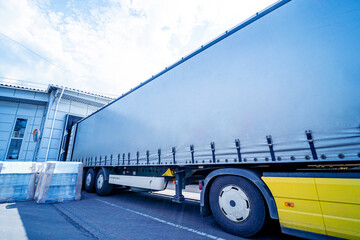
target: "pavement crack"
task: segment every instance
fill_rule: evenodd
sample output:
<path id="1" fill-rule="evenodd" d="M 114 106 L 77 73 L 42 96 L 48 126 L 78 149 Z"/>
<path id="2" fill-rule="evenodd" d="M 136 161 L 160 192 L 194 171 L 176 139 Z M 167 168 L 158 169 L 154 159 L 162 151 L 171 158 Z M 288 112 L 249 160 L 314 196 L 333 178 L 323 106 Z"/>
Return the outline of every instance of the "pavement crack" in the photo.
<path id="1" fill-rule="evenodd" d="M 91 237 L 95 239 L 101 239 L 96 236 L 89 230 L 77 221 L 75 219 L 73 216 L 70 216 L 73 214 L 69 214 L 69 212 L 63 209 L 60 209 L 56 204 L 52 204 L 52 205 L 59 214 L 68 222 L 72 225 L 77 229 L 86 235 L 89 235 L 86 237 Z"/>
<path id="2" fill-rule="evenodd" d="M 66 220 L 80 231 L 92 238 L 95 239 L 119 239 L 119 238 L 103 230 L 102 230 L 98 227 L 75 213 L 73 209 L 69 209 L 62 203 L 60 204 L 53 204 L 53 206 Z"/>

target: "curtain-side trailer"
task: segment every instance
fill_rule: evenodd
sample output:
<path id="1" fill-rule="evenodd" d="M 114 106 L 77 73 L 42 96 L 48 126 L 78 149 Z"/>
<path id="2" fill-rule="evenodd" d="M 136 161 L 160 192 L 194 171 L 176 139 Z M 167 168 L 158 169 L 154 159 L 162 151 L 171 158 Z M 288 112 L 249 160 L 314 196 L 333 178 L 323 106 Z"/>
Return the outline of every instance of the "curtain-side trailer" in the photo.
<path id="1" fill-rule="evenodd" d="M 353 239 L 360 238 L 360 55 L 360 2 L 347 0 L 300 0 L 286 1 L 278 2 L 250 18 L 182 59 L 101 109 L 74 125 L 67 160 L 84 162 L 86 173 L 84 183 L 86 191 L 96 191 L 100 195 L 109 194 L 114 185 L 119 185 L 154 190 L 164 190 L 167 181 L 176 179 L 176 194 L 173 201 L 183 202 L 182 190 L 187 184 L 198 183 L 202 186 L 200 210 L 203 215 L 213 214 L 219 225 L 226 231 L 240 236 L 249 237 L 259 232 L 269 219 L 278 219 L 284 233 L 310 238 L 336 237 Z"/>

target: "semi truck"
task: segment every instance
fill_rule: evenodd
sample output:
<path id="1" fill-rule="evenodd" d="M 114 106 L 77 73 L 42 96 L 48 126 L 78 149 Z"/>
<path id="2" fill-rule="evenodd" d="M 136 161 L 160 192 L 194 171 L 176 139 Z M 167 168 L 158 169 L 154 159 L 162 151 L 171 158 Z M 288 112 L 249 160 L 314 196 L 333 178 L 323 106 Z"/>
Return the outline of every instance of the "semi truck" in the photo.
<path id="1" fill-rule="evenodd" d="M 181 204 L 184 200 L 183 190 L 187 184 L 198 184 L 201 189 L 200 211 L 203 216 L 213 215 L 219 226 L 229 233 L 244 237 L 250 237 L 258 234 L 272 218 L 279 222 L 283 233 L 311 239 L 360 239 L 360 10 L 360 2 L 348 0 L 281 0 L 256 14 L 178 61 L 97 111 L 72 126 L 66 161 L 81 161 L 84 165 L 84 186 L 87 192 L 95 192 L 101 196 L 110 194 L 115 185 L 156 191 L 164 190 L 168 181 L 175 181 L 175 194 L 172 200 Z"/>

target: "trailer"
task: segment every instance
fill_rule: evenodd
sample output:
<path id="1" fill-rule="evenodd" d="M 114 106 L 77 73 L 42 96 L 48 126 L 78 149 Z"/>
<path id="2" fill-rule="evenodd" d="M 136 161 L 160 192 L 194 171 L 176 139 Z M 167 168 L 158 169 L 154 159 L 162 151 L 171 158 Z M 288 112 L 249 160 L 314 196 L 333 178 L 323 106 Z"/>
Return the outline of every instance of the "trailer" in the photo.
<path id="1" fill-rule="evenodd" d="M 72 127 L 66 161 L 79 161 L 83 163 L 85 172 L 84 184 L 86 191 L 104 195 L 110 194 L 115 185 L 139 188 L 155 191 L 164 189 L 168 181 L 176 181 L 174 201 L 180 203 L 184 201 L 182 190 L 189 184 L 199 183 L 201 190 L 200 212 L 205 216 L 213 215 L 218 224 L 227 232 L 244 237 L 250 237 L 261 231 L 270 219 L 278 220 L 283 233 L 308 238 L 337 238 L 360 239 L 360 51 L 360 2 L 347 0 L 342 1 L 332 0 L 282 0 L 272 5 L 193 52 L 107 105 L 80 121 Z"/>

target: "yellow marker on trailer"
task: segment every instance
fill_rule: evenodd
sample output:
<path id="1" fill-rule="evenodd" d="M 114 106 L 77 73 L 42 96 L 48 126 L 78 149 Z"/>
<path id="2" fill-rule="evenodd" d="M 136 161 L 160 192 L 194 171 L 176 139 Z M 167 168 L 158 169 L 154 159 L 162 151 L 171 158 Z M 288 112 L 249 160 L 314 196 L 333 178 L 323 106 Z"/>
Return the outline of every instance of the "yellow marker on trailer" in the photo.
<path id="1" fill-rule="evenodd" d="M 162 176 L 166 177 L 164 176 L 169 177 L 174 177 L 175 175 L 173 171 L 173 169 L 172 171 L 169 167 L 164 174 Z"/>

